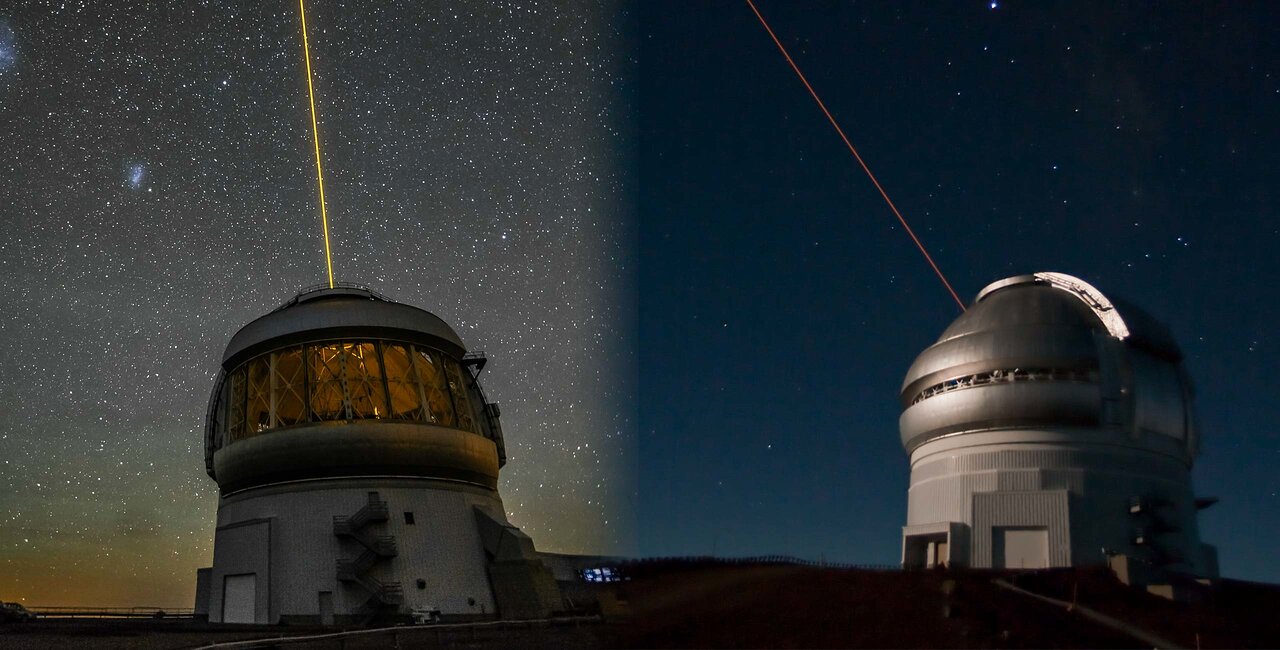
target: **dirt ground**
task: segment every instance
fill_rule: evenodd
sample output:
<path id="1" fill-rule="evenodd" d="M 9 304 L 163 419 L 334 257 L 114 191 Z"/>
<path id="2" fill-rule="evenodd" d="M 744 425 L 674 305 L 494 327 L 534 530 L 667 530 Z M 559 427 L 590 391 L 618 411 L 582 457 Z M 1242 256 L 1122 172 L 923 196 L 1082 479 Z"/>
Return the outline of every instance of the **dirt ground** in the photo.
<path id="1" fill-rule="evenodd" d="M 306 649 L 425 648 L 481 650 L 511 648 L 586 650 L 600 648 L 1149 648 L 1129 635 L 1096 623 L 1073 611 L 1000 588 L 993 582 L 998 577 L 1029 591 L 1089 608 L 1187 648 L 1280 648 L 1280 590 L 1278 586 L 1225 580 L 1208 587 L 1188 585 L 1192 599 L 1176 603 L 1121 584 L 1105 569 L 1071 569 L 1018 573 L 840 569 L 779 564 L 744 565 L 709 562 L 672 562 L 630 566 L 627 581 L 598 586 L 598 593 L 608 592 L 604 622 L 580 620 L 478 627 L 410 626 L 383 633 L 283 644 L 277 647 Z M 236 626 L 173 620 L 48 620 L 0 626 L 0 648 L 18 650 L 64 648 L 116 650 L 190 648 L 221 642 L 337 632 L 334 628 L 287 626 Z"/>
<path id="2" fill-rule="evenodd" d="M 48 619 L 25 624 L 0 625 L 0 648 L 7 650 L 47 650 L 51 648 L 76 648 L 82 650 L 163 650 L 203 647 L 213 643 L 332 633 L 339 630 L 329 628 L 229 625 L 176 621 L 82 619 L 69 620 Z M 407 626 L 392 632 L 284 644 L 277 647 L 301 650 L 370 650 L 386 648 L 468 650 L 486 650 L 502 648 L 528 648 L 532 650 L 585 650 L 601 647 L 599 622 L 573 625 L 514 626 L 509 628 L 480 627 L 467 629 Z"/>
<path id="3" fill-rule="evenodd" d="M 628 625 L 611 627 L 608 645 L 625 648 L 707 647 L 1008 648 L 1107 648 L 1148 647 L 1135 638 L 1089 620 L 1082 615 L 999 588 L 993 581 L 999 577 L 1032 591 L 1091 608 L 1187 648 L 1280 648 L 1280 587 L 1228 580 L 1198 591 L 1194 602 L 1173 602 L 1121 584 L 1105 569 L 1068 569 L 1028 573 L 980 571 L 877 571 L 796 566 L 671 565 L 635 571 L 619 592 L 632 608 Z"/>

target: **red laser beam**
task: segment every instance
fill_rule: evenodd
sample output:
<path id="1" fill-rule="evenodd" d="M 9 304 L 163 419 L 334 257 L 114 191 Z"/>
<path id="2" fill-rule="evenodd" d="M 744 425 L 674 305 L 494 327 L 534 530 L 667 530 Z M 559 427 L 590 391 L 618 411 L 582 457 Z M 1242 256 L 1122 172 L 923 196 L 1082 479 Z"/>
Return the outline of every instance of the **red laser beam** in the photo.
<path id="1" fill-rule="evenodd" d="M 882 197 L 909 235 L 940 280 L 962 311 L 966 310 L 965 304 L 960 298 L 888 195 L 807 79 L 801 71 L 752 0 L 745 0 L 748 5 L 779 49 L 790 66 L 802 82 L 863 170 L 870 179 Z"/>

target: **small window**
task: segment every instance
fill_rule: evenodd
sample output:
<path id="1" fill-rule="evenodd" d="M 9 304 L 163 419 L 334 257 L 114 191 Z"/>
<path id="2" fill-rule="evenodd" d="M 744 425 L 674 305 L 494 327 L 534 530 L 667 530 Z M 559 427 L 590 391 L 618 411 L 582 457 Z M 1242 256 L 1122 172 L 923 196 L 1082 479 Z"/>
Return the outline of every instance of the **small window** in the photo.
<path id="1" fill-rule="evenodd" d="M 405 524 L 410 525 L 415 525 L 414 512 L 404 512 L 404 518 Z"/>

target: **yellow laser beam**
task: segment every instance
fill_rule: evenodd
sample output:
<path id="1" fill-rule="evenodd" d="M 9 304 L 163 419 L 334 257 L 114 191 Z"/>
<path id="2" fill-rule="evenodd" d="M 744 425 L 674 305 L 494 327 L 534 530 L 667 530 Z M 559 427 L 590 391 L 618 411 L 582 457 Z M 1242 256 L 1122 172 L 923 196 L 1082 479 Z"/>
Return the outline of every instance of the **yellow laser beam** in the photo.
<path id="1" fill-rule="evenodd" d="M 305 11 L 305 0 L 299 0 L 300 13 L 301 17 L 308 86 L 312 127 L 313 133 L 320 202 L 329 286 L 334 289 L 333 272 L 324 188 L 319 137 L 314 96 Z"/>

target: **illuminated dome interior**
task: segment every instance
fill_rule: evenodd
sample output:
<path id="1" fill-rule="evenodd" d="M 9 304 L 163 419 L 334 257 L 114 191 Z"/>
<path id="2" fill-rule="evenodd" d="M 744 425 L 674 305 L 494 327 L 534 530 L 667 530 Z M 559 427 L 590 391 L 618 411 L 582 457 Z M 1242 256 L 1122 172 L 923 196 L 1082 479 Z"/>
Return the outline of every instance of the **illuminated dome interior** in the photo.
<path id="1" fill-rule="evenodd" d="M 210 402 L 206 435 L 206 468 L 213 478 L 239 487 L 286 478 L 334 475 L 338 472 L 452 476 L 460 463 L 481 484 L 492 484 L 505 456 L 496 405 L 487 404 L 476 377 L 485 360 L 482 354 L 468 355 L 459 337 L 443 320 L 421 309 L 391 301 L 363 287 L 348 285 L 306 290 L 276 310 L 244 326 L 229 342 Z M 270 468 L 267 461 L 279 454 L 290 459 L 286 466 Z M 245 442 L 262 437 L 272 438 L 273 444 L 243 447 Z M 328 447 L 327 458 L 319 452 L 322 439 Z M 461 434 L 472 434 L 481 440 L 470 440 Z"/>

